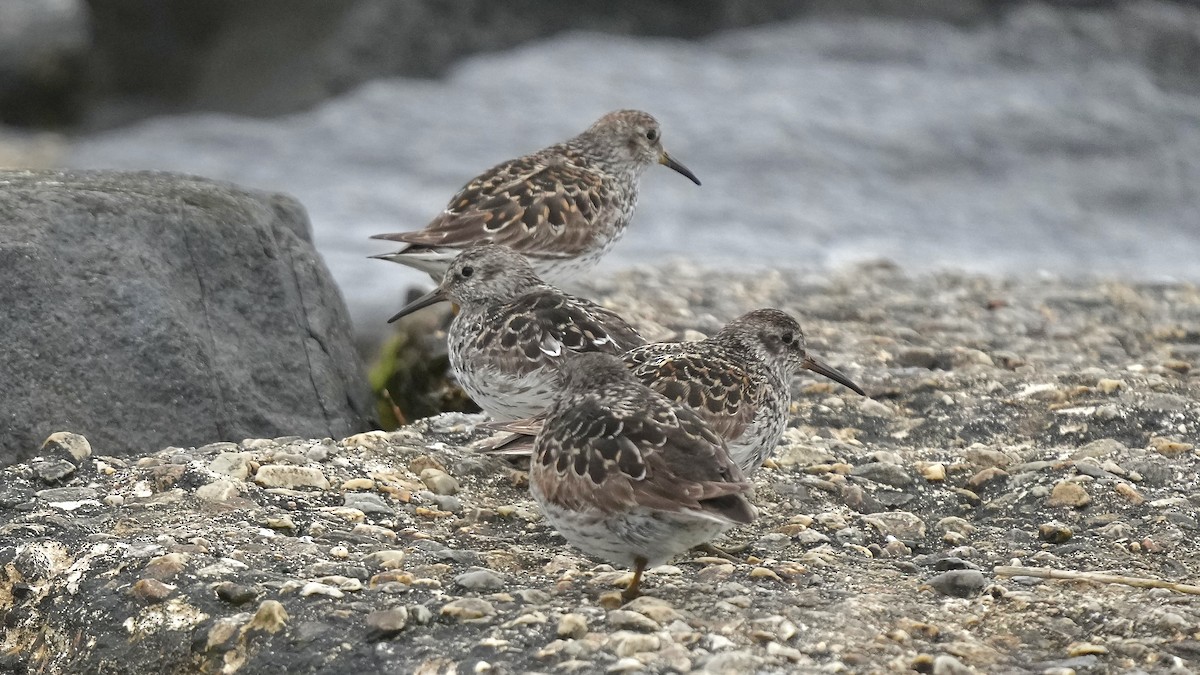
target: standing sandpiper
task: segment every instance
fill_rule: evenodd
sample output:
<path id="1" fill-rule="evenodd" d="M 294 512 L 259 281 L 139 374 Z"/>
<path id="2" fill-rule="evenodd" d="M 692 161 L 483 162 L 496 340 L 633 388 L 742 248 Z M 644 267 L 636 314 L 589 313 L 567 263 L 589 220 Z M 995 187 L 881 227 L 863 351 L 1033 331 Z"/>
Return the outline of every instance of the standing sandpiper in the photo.
<path id="1" fill-rule="evenodd" d="M 863 390 L 840 371 L 807 352 L 801 326 L 785 312 L 770 308 L 752 311 L 732 321 L 711 338 L 693 342 L 658 342 L 635 347 L 621 356 L 635 379 L 674 401 L 691 408 L 725 440 L 731 457 L 747 477 L 754 474 L 775 449 L 787 424 L 791 402 L 790 381 L 801 370 L 813 371 L 864 395 Z M 482 447 L 483 451 L 514 455 L 528 454 L 528 437 L 538 434 L 542 419 L 526 419 L 488 426 L 515 434 Z"/>
<path id="2" fill-rule="evenodd" d="M 400 310 L 389 322 L 437 302 L 449 300 L 461 306 L 448 331 L 449 360 L 459 383 L 477 404 L 496 420 L 511 420 L 541 414 L 552 402 L 559 387 L 557 364 L 573 353 L 596 352 L 619 354 L 644 343 L 640 335 L 618 315 L 587 300 L 563 293 L 539 279 L 527 259 L 501 244 L 478 244 L 462 252 L 452 263 L 437 288 Z"/>
<path id="3" fill-rule="evenodd" d="M 622 236 L 636 207 L 639 182 L 645 167 L 661 162 L 699 185 L 700 181 L 682 164 L 671 158 L 663 147 L 659 122 L 647 113 L 635 110 L 621 110 L 608 113 L 578 136 L 529 155 L 501 163 L 471 181 L 452 198 L 444 211 L 421 231 L 376 235 L 372 237 L 408 244 L 398 252 L 372 256 L 404 264 L 426 272 L 437 282 L 458 253 L 475 243 L 487 241 L 502 244 L 529 258 L 539 277 L 558 283 L 592 267 Z"/>
<path id="4" fill-rule="evenodd" d="M 732 321 L 711 338 L 696 342 L 659 342 L 634 348 L 622 357 L 635 377 L 662 394 L 695 410 L 728 444 L 730 455 L 747 476 L 755 473 L 777 446 L 789 419 L 791 379 L 802 370 L 816 372 L 865 396 L 862 389 L 841 372 L 807 352 L 805 339 L 799 323 L 785 312 L 769 308 L 752 311 Z"/>
<path id="5" fill-rule="evenodd" d="M 543 428 L 535 440 L 530 471 L 530 489 L 549 523 L 572 545 L 597 558 L 634 569 L 634 577 L 622 596 L 627 601 L 637 597 L 643 570 L 665 563 L 679 553 L 707 542 L 736 525 L 751 523 L 758 513 L 745 497 L 752 487 L 729 456 L 724 442 L 696 413 L 634 380 L 622 361 L 614 356 L 590 352 L 567 359 L 563 365 L 563 392 L 547 413 Z"/>

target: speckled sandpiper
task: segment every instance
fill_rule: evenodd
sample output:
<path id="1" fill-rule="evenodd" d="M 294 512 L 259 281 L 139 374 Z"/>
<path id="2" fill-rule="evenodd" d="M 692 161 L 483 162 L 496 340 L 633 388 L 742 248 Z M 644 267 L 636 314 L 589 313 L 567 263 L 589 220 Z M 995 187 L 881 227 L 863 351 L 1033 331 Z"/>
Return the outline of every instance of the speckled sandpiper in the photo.
<path id="1" fill-rule="evenodd" d="M 607 113 L 584 132 L 564 142 L 500 164 L 472 180 L 455 195 L 442 213 L 420 231 L 376 235 L 372 238 L 401 242 L 407 246 L 396 252 L 371 256 L 404 264 L 428 272 L 437 282 L 457 254 L 474 243 L 487 241 L 506 245 L 529 259 L 538 275 L 550 282 L 561 282 L 593 266 L 625 232 L 637 203 L 639 181 L 645 169 L 656 162 L 667 166 L 700 185 L 694 174 L 663 149 L 661 125 L 653 116 L 639 110 L 621 110 Z"/>

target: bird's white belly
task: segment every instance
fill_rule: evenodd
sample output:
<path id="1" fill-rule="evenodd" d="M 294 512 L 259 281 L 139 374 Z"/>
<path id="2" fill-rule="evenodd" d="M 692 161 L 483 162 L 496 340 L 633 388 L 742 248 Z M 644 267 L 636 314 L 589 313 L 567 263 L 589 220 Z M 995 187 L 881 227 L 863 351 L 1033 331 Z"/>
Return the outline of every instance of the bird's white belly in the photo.
<path id="1" fill-rule="evenodd" d="M 542 369 L 517 377 L 499 372 L 495 369 L 476 365 L 462 369 L 455 363 L 455 370 L 459 383 L 472 399 L 486 412 L 495 419 L 501 421 L 514 420 L 534 416 L 545 410 L 553 401 L 558 388 L 558 378 L 548 369 Z"/>
<path id="2" fill-rule="evenodd" d="M 649 568 L 664 564 L 679 554 L 701 544 L 708 542 L 731 528 L 733 523 L 704 513 L 685 511 L 672 512 L 633 507 L 627 511 L 613 513 L 581 512 L 566 509 L 544 500 L 534 487 L 534 494 L 547 520 L 570 544 L 589 555 L 614 564 L 633 568 L 637 557 L 646 558 Z"/>

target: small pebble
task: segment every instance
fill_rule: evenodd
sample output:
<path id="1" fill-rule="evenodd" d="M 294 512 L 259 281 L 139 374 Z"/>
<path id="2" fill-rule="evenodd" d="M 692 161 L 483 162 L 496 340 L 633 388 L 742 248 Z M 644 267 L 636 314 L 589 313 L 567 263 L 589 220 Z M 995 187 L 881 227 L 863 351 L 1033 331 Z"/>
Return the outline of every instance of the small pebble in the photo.
<path id="1" fill-rule="evenodd" d="M 1152 437 L 1149 442 L 1149 446 L 1154 450 L 1160 454 L 1169 457 L 1173 457 L 1192 450 L 1195 446 L 1189 443 L 1183 442 L 1168 438 L 1162 437 Z"/>
<path id="2" fill-rule="evenodd" d="M 161 581 L 168 581 L 174 578 L 186 568 L 190 558 L 188 554 L 180 552 L 172 552 L 152 558 L 147 564 L 144 570 L 145 575 Z"/>
<path id="3" fill-rule="evenodd" d="M 915 482 L 902 466 L 888 462 L 871 462 L 857 466 L 852 470 L 851 475 L 865 478 L 874 482 L 880 483 L 901 489 L 911 486 Z"/>
<path id="4" fill-rule="evenodd" d="M 967 666 L 954 656 L 946 654 L 943 654 L 936 657 L 933 662 L 932 671 L 933 675 L 972 675 L 978 672 Z"/>
<path id="5" fill-rule="evenodd" d="M 364 556 L 363 562 L 377 569 L 386 570 L 397 569 L 402 566 L 407 554 L 402 550 L 397 549 L 395 550 L 383 550 L 375 551 Z"/>
<path id="6" fill-rule="evenodd" d="M 129 591 L 130 595 L 147 603 L 155 603 L 160 602 L 168 597 L 175 588 L 174 586 L 166 584 L 156 579 L 150 578 L 142 578 L 133 584 Z"/>
<path id="7" fill-rule="evenodd" d="M 278 464 L 262 465 L 255 474 L 254 481 L 265 487 L 272 488 L 286 488 L 311 487 L 323 490 L 328 490 L 330 486 L 328 481 L 320 469 L 313 467 Z"/>
<path id="8" fill-rule="evenodd" d="M 1052 507 L 1066 506 L 1080 508 L 1087 505 L 1090 501 L 1090 497 L 1087 491 L 1079 483 L 1072 481 L 1061 481 L 1053 487 L 1045 505 Z"/>
<path id="9" fill-rule="evenodd" d="M 625 629 L 643 631 L 654 631 L 659 629 L 660 625 L 658 622 L 640 613 L 623 609 L 615 609 L 608 612 L 607 617 L 607 623 L 617 629 Z"/>
<path id="10" fill-rule="evenodd" d="M 459 489 L 458 481 L 441 469 L 431 468 L 424 469 L 420 473 L 420 477 L 423 483 L 434 493 L 438 495 L 453 495 L 457 493 Z"/>
<path id="11" fill-rule="evenodd" d="M 645 663 L 633 657 L 625 657 L 619 659 L 617 662 L 607 668 L 605 672 L 609 673 L 644 672 L 646 667 Z"/>
<path id="12" fill-rule="evenodd" d="M 395 608 L 373 611 L 366 616 L 366 623 L 369 629 L 380 636 L 391 636 L 403 630 L 408 622 L 408 610 L 404 606 Z"/>
<path id="13" fill-rule="evenodd" d="M 364 514 L 380 515 L 385 516 L 395 516 L 395 511 L 385 503 L 384 498 L 377 494 L 366 492 L 348 492 L 343 494 L 343 503 L 345 507 L 356 509 Z"/>
<path id="14" fill-rule="evenodd" d="M 195 492 L 197 498 L 203 501 L 213 503 L 222 503 L 238 497 L 241 493 L 240 481 L 236 481 L 229 479 L 219 479 L 198 487 Z"/>
<path id="15" fill-rule="evenodd" d="M 259 606 L 251 620 L 244 627 L 245 631 L 256 630 L 267 632 L 272 634 L 276 633 L 284 627 L 289 619 L 289 615 L 283 605 L 278 600 L 264 600 Z"/>
<path id="16" fill-rule="evenodd" d="M 336 598 L 342 598 L 344 595 L 340 589 L 330 585 L 313 581 L 305 583 L 300 589 L 299 595 L 303 597 L 308 597 L 316 595 L 325 596 Z"/>
<path id="17" fill-rule="evenodd" d="M 936 525 L 938 529 L 944 532 L 954 532 L 963 535 L 967 535 L 975 532 L 975 526 L 963 518 L 956 516 L 948 516 L 939 520 Z"/>
<path id="18" fill-rule="evenodd" d="M 1054 544 L 1061 544 L 1071 539 L 1073 535 L 1071 528 L 1057 521 L 1039 525 L 1038 535 L 1041 540 Z"/>
<path id="19" fill-rule="evenodd" d="M 586 618 L 582 614 L 574 613 L 568 613 L 561 616 L 558 623 L 556 631 L 557 636 L 561 638 L 568 638 L 579 639 L 584 637 L 588 632 L 588 623 Z"/>
<path id="20" fill-rule="evenodd" d="M 890 535 L 899 539 L 912 541 L 924 538 L 926 531 L 926 525 L 920 517 L 913 513 L 905 511 L 894 511 L 873 514 L 868 516 L 864 516 L 863 520 L 884 535 Z"/>
<path id="21" fill-rule="evenodd" d="M 423 605 L 411 605 L 407 607 L 408 619 L 413 623 L 419 625 L 427 625 L 433 622 L 435 617 L 432 611 L 427 607 Z"/>
<path id="22" fill-rule="evenodd" d="M 652 596 L 643 595 L 625 604 L 624 609 L 639 613 L 663 625 L 682 618 L 680 614 L 666 601 Z M 656 568 L 656 573 L 661 574 L 661 568 Z"/>
<path id="23" fill-rule="evenodd" d="M 266 519 L 266 523 L 267 527 L 277 530 L 295 530 L 296 526 L 290 516 L 285 514 L 277 517 L 270 517 Z"/>
<path id="24" fill-rule="evenodd" d="M 1108 654 L 1109 650 L 1105 646 L 1084 642 L 1076 642 L 1068 646 L 1068 656 L 1075 657 L 1090 655 L 1099 655 Z"/>
<path id="25" fill-rule="evenodd" d="M 973 466 L 978 470 L 993 467 L 1005 469 L 1014 461 L 1004 452 L 986 447 L 979 444 L 974 444 L 963 451 L 963 457 L 965 461 Z"/>
<path id="26" fill-rule="evenodd" d="M 1114 439 L 1108 438 L 1093 441 L 1082 446 L 1071 453 L 1070 458 L 1076 460 L 1087 458 L 1101 458 L 1127 451 L 1127 447 L 1122 443 Z"/>
<path id="27" fill-rule="evenodd" d="M 987 582 L 981 571 L 970 569 L 954 569 L 935 576 L 928 581 L 928 585 L 938 592 L 949 596 L 966 598 L 975 596 L 982 591 Z"/>
<path id="28" fill-rule="evenodd" d="M 866 398 L 859 398 L 859 411 L 863 416 L 888 419 L 895 416 L 894 410 L 885 404 L 874 399 Z"/>
<path id="29" fill-rule="evenodd" d="M 476 568 L 455 577 L 454 581 L 458 585 L 469 590 L 493 590 L 503 588 L 506 583 L 505 579 L 500 575 L 493 571 L 485 568 Z"/>
<path id="30" fill-rule="evenodd" d="M 385 542 L 395 542 L 398 536 L 394 530 L 380 526 L 361 523 L 356 525 L 352 530 L 353 534 L 370 537 Z"/>
<path id="31" fill-rule="evenodd" d="M 1009 473 L 998 467 L 993 466 L 981 470 L 968 479 L 967 486 L 973 491 L 978 492 L 990 486 L 1002 484 L 1009 477 Z"/>
<path id="32" fill-rule="evenodd" d="M 940 463 L 929 463 L 920 465 L 919 470 L 923 478 L 931 482 L 945 481 L 946 476 L 946 469 L 944 464 Z"/>
<path id="33" fill-rule="evenodd" d="M 373 490 L 376 485 L 375 481 L 369 478 L 364 478 L 360 477 L 346 480 L 341 484 L 341 489 L 345 491 L 350 491 Z"/>
<path id="34" fill-rule="evenodd" d="M 239 606 L 251 601 L 258 596 L 258 592 L 251 587 L 231 582 L 222 582 L 216 585 L 214 589 L 218 597 L 223 601 L 236 606 Z"/>
<path id="35" fill-rule="evenodd" d="M 491 603 L 479 598 L 462 598 L 448 602 L 439 611 L 442 616 L 454 619 L 458 621 L 470 621 L 479 620 L 493 615 L 497 612 Z"/>
<path id="36" fill-rule="evenodd" d="M 620 657 L 629 657 L 640 653 L 657 652 L 661 646 L 660 638 L 655 635 L 622 630 L 614 633 L 608 638 L 609 644 L 613 647 L 613 651 Z"/>

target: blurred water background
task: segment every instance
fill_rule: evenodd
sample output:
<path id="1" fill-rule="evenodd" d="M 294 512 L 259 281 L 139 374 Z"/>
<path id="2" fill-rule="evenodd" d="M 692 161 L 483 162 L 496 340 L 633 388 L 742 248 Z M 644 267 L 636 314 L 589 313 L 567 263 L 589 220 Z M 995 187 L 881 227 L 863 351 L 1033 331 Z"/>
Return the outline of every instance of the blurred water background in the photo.
<path id="1" fill-rule="evenodd" d="M 678 256 L 719 268 L 791 268 L 814 272 L 860 260 L 887 259 L 914 271 L 954 267 L 999 275 L 1091 275 L 1150 280 L 1200 280 L 1200 8 L 1193 2 L 773 2 L 517 3 L 503 10 L 468 2 L 248 3 L 213 2 L 207 15 L 183 2 L 3 0 L 0 21 L 0 159 L 9 165 L 175 170 L 288 193 L 308 207 L 316 243 L 338 281 L 360 333 L 376 335 L 410 286 L 429 279 L 392 263 L 365 259 L 390 247 L 368 235 L 421 228 L 465 181 L 492 164 L 569 137 L 610 109 L 636 106 L 662 120 L 665 146 L 703 180 L 701 188 L 660 167 L 647 173 L 633 227 L 596 272 Z M 59 17 L 58 47 L 73 57 L 61 66 L 59 99 L 5 96 L 4 85 L 19 81 L 20 42 L 37 38 L 35 30 L 16 31 L 21 5 L 25 22 Z"/>

